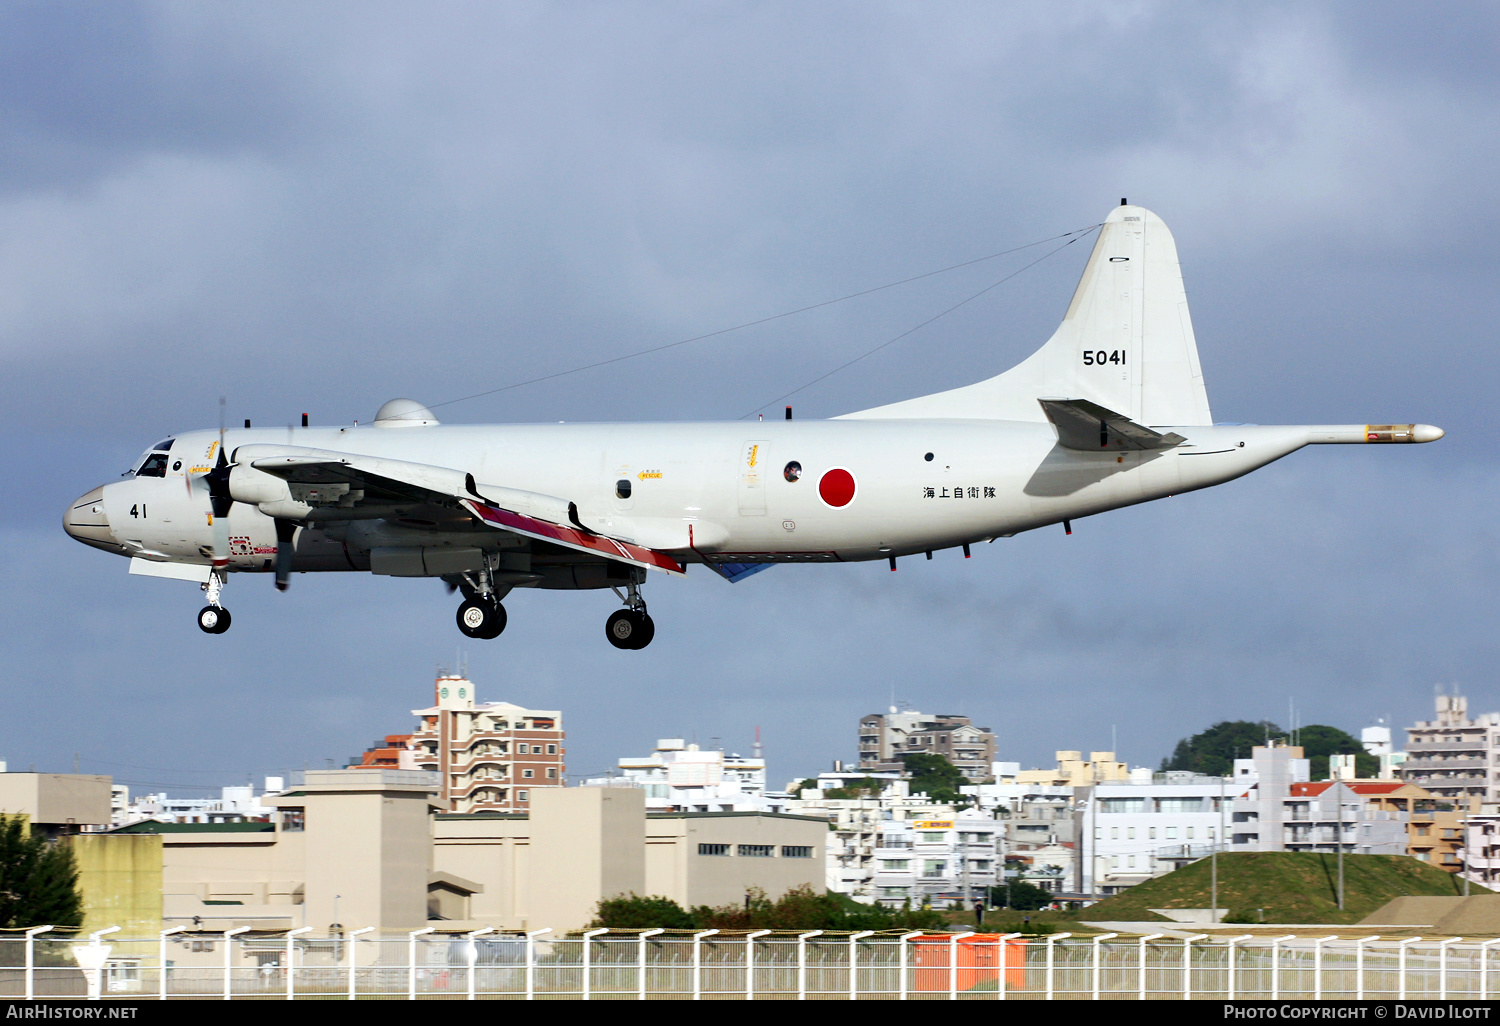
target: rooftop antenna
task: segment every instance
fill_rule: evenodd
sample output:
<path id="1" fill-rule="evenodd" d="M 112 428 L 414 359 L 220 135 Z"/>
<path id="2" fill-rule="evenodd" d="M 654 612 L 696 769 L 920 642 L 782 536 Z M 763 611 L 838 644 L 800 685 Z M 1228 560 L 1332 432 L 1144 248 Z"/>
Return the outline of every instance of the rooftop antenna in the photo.
<path id="1" fill-rule="evenodd" d="M 760 728 L 757 724 L 755 728 L 755 739 L 753 747 L 753 757 L 758 760 L 762 758 L 762 746 L 760 734 Z"/>

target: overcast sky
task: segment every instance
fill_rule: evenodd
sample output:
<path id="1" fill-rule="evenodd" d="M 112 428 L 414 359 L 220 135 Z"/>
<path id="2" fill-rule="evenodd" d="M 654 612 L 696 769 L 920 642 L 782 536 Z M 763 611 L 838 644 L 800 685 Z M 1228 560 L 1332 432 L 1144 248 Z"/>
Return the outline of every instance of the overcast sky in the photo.
<path id="1" fill-rule="evenodd" d="M 1434 684 L 1457 684 L 1477 712 L 1500 708 L 1495 678 L 1497 303 L 1496 167 L 1500 165 L 1500 15 L 1493 4 L 1144 3 L 9 4 L 0 6 L 0 364 L 11 466 L 0 512 L 0 600 L 5 646 L 0 755 L 13 768 L 95 772 L 179 794 L 350 757 L 428 702 L 435 665 L 466 658 L 480 698 L 564 711 L 571 775 L 596 773 L 673 735 L 747 752 L 759 725 L 775 784 L 854 757 L 857 719 L 897 698 L 927 712 L 964 713 L 999 732 L 1001 758 L 1049 766 L 1055 749 L 1117 749 L 1130 763 L 1156 765 L 1178 739 L 1228 717 L 1360 726 L 1429 718 Z M 159 436 L 216 424 L 222 394 L 232 422 L 367 422 L 386 398 L 412 395 L 449 422 L 727 419 L 780 412 L 775 400 L 1034 260 L 1044 247 L 639 359 L 448 405 L 436 404 L 769 316 L 1098 223 L 1123 196 L 1160 214 L 1176 234 L 1215 419 L 1265 423 L 1434 422 L 1450 433 L 1435 446 L 1312 448 L 1223 487 L 1098 517 L 927 561 L 776 568 L 733 586 L 704 571 L 648 587 L 658 637 L 644 653 L 616 652 L 601 635 L 609 593 L 514 593 L 507 633 L 490 643 L 462 639 L 441 583 L 354 575 L 302 575 L 280 596 L 265 577 L 235 577 L 225 595 L 235 627 L 220 638 L 199 632 L 192 585 L 127 576 L 125 561 L 75 543 L 59 527 L 67 501 L 116 475 Z M 835 415 L 991 376 L 1022 359 L 1056 327 L 1088 253 L 1085 241 L 794 398 L 799 418 Z"/>

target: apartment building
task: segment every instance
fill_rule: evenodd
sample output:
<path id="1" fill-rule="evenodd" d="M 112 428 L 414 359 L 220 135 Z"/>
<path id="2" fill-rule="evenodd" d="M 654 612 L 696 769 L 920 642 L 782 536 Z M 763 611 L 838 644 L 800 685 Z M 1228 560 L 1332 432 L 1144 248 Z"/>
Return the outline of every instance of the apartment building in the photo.
<path id="1" fill-rule="evenodd" d="M 989 779 L 996 748 L 996 737 L 989 728 L 974 726 L 968 716 L 945 714 L 930 716 L 914 710 L 901 710 L 892 705 L 886 714 L 871 714 L 862 718 L 859 727 L 859 767 L 864 770 L 883 771 L 902 771 L 905 756 L 916 754 L 941 755 L 954 765 L 971 781 L 979 783 Z"/>
<path id="2" fill-rule="evenodd" d="M 528 810 L 534 789 L 563 786 L 565 766 L 564 730 L 559 710 L 531 710 L 509 703 L 475 703 L 473 682 L 459 675 L 440 675 L 435 682 L 434 706 L 411 711 L 420 721 L 410 741 L 415 769 L 438 773 L 440 782 L 438 801 L 454 812 L 519 812 Z"/>
<path id="3" fill-rule="evenodd" d="M 787 798 L 766 795 L 766 762 L 757 756 L 749 758 L 715 749 L 704 750 L 681 739 L 660 739 L 650 756 L 624 757 L 617 761 L 618 772 L 609 776 L 588 778 L 581 786 L 606 787 L 637 787 L 645 791 L 646 808 L 653 812 L 784 812 Z"/>
<path id="4" fill-rule="evenodd" d="M 1407 728 L 1407 758 L 1397 771 L 1401 779 L 1424 787 L 1434 798 L 1455 801 L 1474 799 L 1492 803 L 1500 801 L 1500 713 L 1487 713 L 1472 719 L 1467 714 L 1467 699 L 1461 695 L 1437 695 L 1436 700 L 1436 718 Z"/>
<path id="5" fill-rule="evenodd" d="M 1088 847 L 1076 864 L 1077 888 L 1082 893 L 1110 895 L 1223 849 L 1233 801 L 1228 785 L 1218 777 L 1186 775 L 1190 780 L 1174 783 L 1104 783 L 1080 791 L 1074 814 L 1078 819 L 1078 833 Z"/>
<path id="6" fill-rule="evenodd" d="M 884 821 L 875 855 L 876 871 L 872 884 L 877 902 L 897 907 L 908 900 L 913 906 L 961 901 L 967 904 L 986 895 L 987 889 L 1000 880 L 1004 857 L 1003 825 L 990 816 L 974 811 L 966 811 L 940 818 Z"/>
<path id="7" fill-rule="evenodd" d="M 880 864 L 877 857 L 886 823 L 895 822 L 952 818 L 956 811 L 953 806 L 933 803 L 924 794 L 910 795 L 908 782 L 885 772 L 874 778 L 885 785 L 880 794 L 845 798 L 832 797 L 831 793 L 871 778 L 843 771 L 819 774 L 819 788 L 802 789 L 797 798 L 787 801 L 787 811 L 800 815 L 827 819 L 830 831 L 826 847 L 826 888 L 866 902 L 875 902 L 878 897 L 875 881 Z"/>

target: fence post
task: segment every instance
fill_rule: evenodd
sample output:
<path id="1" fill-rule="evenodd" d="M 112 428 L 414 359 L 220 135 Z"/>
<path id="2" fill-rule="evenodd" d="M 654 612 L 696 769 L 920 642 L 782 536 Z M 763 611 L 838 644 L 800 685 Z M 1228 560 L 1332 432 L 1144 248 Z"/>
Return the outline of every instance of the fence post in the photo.
<path id="1" fill-rule="evenodd" d="M 1271 970 L 1271 1000 L 1278 1000 L 1279 996 L 1280 969 L 1279 946 L 1283 941 L 1296 940 L 1295 934 L 1272 939 L 1271 948 L 1271 955 L 1272 961 Z"/>
<path id="2" fill-rule="evenodd" d="M 1205 939 L 1208 935 L 1200 934 L 1183 937 L 1183 1000 L 1191 1000 L 1191 944 L 1195 941 Z"/>
<path id="3" fill-rule="evenodd" d="M 654 928 L 638 933 L 638 1000 L 644 1001 L 646 997 L 646 939 L 664 932 L 664 928 Z"/>
<path id="4" fill-rule="evenodd" d="M 849 1000 L 857 1000 L 857 942 L 865 937 L 873 935 L 875 931 L 867 930 L 852 934 L 849 938 L 849 953 L 848 957 L 849 969 Z"/>
<path id="5" fill-rule="evenodd" d="M 224 989 L 223 1000 L 231 1000 L 232 987 L 231 983 L 232 977 L 232 959 L 233 937 L 250 930 L 251 926 L 245 926 L 226 931 L 222 934 L 225 947 L 224 978 Z"/>
<path id="6" fill-rule="evenodd" d="M 901 935 L 898 939 L 899 948 L 898 969 L 899 976 L 898 985 L 898 1000 L 907 1000 L 909 992 L 908 975 L 908 969 L 909 943 L 912 938 L 921 936 L 924 931 L 918 930 Z"/>
<path id="7" fill-rule="evenodd" d="M 167 937 L 185 930 L 187 926 L 176 926 L 159 932 L 159 1000 L 163 1001 L 167 1000 Z"/>
<path id="8" fill-rule="evenodd" d="M 408 937 L 408 1000 L 416 1000 L 416 937 L 435 932 L 436 928 L 428 927 L 409 932 Z"/>
<path id="9" fill-rule="evenodd" d="M 695 933 L 692 938 L 693 946 L 692 951 L 691 974 L 692 1000 L 701 1000 L 701 944 L 702 938 L 719 933 L 717 928 Z"/>
<path id="10" fill-rule="evenodd" d="M 1448 946 L 1460 942 L 1462 937 L 1452 937 L 1440 943 L 1439 975 L 1440 985 L 1439 1000 L 1447 1000 L 1447 981 L 1448 977 L 1447 960 Z"/>
<path id="11" fill-rule="evenodd" d="M 1095 936 L 1092 945 L 1091 990 L 1091 1000 L 1100 1000 L 1101 952 L 1101 942 L 1119 935 L 1113 932 Z"/>
<path id="12" fill-rule="evenodd" d="M 1379 935 L 1360 939 L 1356 943 L 1356 1000 L 1364 1000 L 1364 944 L 1380 940 Z"/>
<path id="13" fill-rule="evenodd" d="M 1489 947 L 1494 944 L 1500 943 L 1500 938 L 1480 943 L 1480 1001 L 1487 1000 L 1487 979 L 1489 955 Z"/>
<path id="14" fill-rule="evenodd" d="M 293 1000 L 295 992 L 294 985 L 295 961 L 295 939 L 298 935 L 312 931 L 313 927 L 303 927 L 288 931 L 286 937 L 286 1000 Z"/>
<path id="15" fill-rule="evenodd" d="M 1322 984 L 1323 980 L 1322 969 L 1322 946 L 1325 942 L 1337 940 L 1337 935 L 1315 939 L 1314 944 L 1314 1000 L 1322 1000 Z"/>
<path id="16" fill-rule="evenodd" d="M 746 1000 L 754 1000 L 754 985 L 755 955 L 754 942 L 757 938 L 773 932 L 767 928 L 747 933 L 745 940 L 746 944 Z"/>
<path id="17" fill-rule="evenodd" d="M 822 934 L 822 929 L 799 934 L 797 940 L 798 962 L 798 969 L 797 973 L 798 987 L 797 1000 L 806 1000 L 806 939 Z"/>
<path id="18" fill-rule="evenodd" d="M 949 939 L 949 1000 L 956 1000 L 957 992 L 957 963 L 958 941 L 974 935 L 974 930 L 961 933 L 950 934 Z"/>
<path id="19" fill-rule="evenodd" d="M 1048 1001 L 1052 1000 L 1054 992 L 1054 942 L 1071 937 L 1072 933 L 1063 933 L 1049 936 L 1046 949 L 1045 978 L 1045 994 Z"/>
<path id="20" fill-rule="evenodd" d="M 466 1000 L 476 1000 L 477 938 L 493 932 L 494 927 L 486 927 L 465 934 L 467 967 L 466 976 Z M 530 970 L 529 945 L 528 940 L 528 965 L 527 969 L 528 977 L 527 981 L 528 993 L 526 997 L 530 998 L 530 981 L 529 974 Z"/>
<path id="21" fill-rule="evenodd" d="M 48 925 L 25 930 L 25 1000 L 34 1000 L 34 939 L 36 935 L 53 930 L 54 926 Z"/>
<path id="22" fill-rule="evenodd" d="M 347 999 L 353 1001 L 356 996 L 357 939 L 360 935 L 374 931 L 375 927 L 371 926 L 354 931 L 348 935 L 349 942 L 348 949 L 349 955 L 347 989 Z"/>
<path id="23" fill-rule="evenodd" d="M 1023 935 L 1018 932 L 998 936 L 997 941 L 997 955 L 1000 961 L 997 994 L 997 1000 L 1005 1000 L 1007 995 L 1008 944 L 1010 940 Z M 1022 968 L 1023 980 L 1025 973 L 1025 958 L 1023 949 L 1022 960 Z"/>
<path id="24" fill-rule="evenodd" d="M 526 941 L 525 986 L 526 990 L 525 998 L 529 1001 L 534 1000 L 535 988 L 535 938 L 543 934 L 552 932 L 551 928 L 544 928 L 525 933 Z"/>
<path id="25" fill-rule="evenodd" d="M 1419 936 L 1398 942 L 1398 1000 L 1406 1000 L 1406 955 L 1408 946 L 1421 940 Z"/>
<path id="26" fill-rule="evenodd" d="M 582 956 L 582 970 L 583 974 L 582 987 L 582 1000 L 591 1000 L 591 942 L 593 937 L 608 932 L 608 928 L 596 928 L 582 934 L 583 951 Z"/>
<path id="27" fill-rule="evenodd" d="M 1253 939 L 1253 935 L 1242 935 L 1228 939 L 1227 988 L 1227 1000 L 1236 1000 L 1236 972 L 1235 949 L 1238 942 Z"/>
<path id="28" fill-rule="evenodd" d="M 1138 941 L 1138 1000 L 1146 1000 L 1147 991 L 1145 974 L 1146 968 L 1145 960 L 1146 950 L 1146 945 L 1149 941 L 1161 938 L 1165 935 L 1161 933 L 1156 933 L 1140 937 Z"/>

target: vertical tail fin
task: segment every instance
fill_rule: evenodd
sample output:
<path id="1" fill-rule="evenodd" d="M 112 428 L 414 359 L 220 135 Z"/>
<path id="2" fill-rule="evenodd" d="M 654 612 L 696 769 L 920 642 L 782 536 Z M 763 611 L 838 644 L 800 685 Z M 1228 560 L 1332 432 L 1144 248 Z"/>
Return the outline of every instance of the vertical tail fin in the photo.
<path id="1" fill-rule="evenodd" d="M 1087 399 L 1144 425 L 1208 425 L 1212 422 L 1174 240 L 1162 220 L 1142 207 L 1122 205 L 1109 214 L 1060 326 L 1048 342 L 1021 364 L 998 376 L 964 387 L 847 415 L 851 418 L 949 418 L 1045 421 L 1039 398 Z"/>

